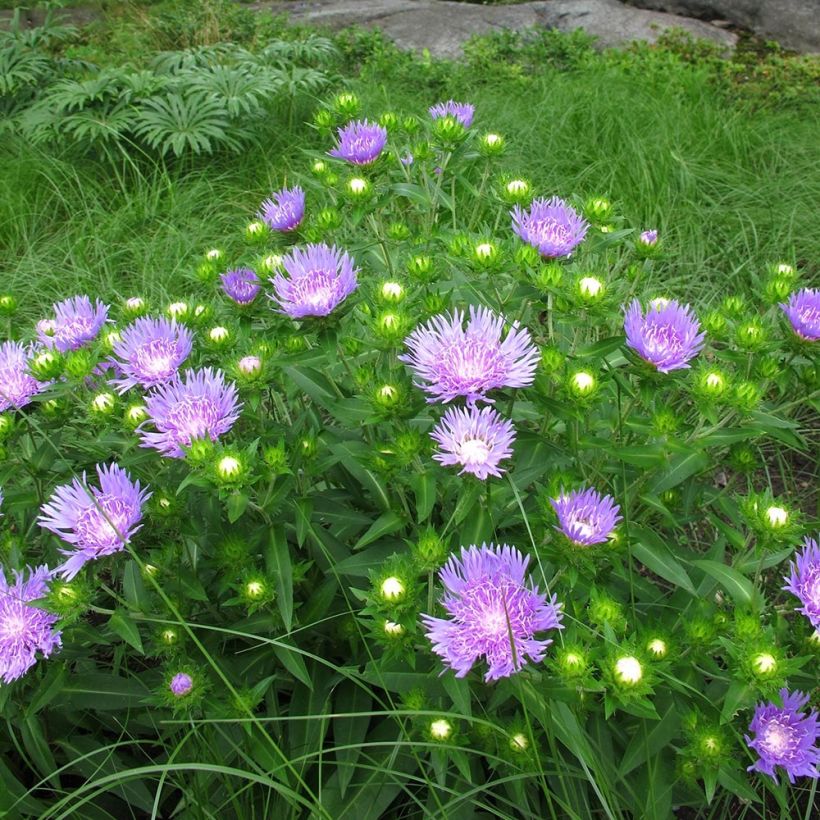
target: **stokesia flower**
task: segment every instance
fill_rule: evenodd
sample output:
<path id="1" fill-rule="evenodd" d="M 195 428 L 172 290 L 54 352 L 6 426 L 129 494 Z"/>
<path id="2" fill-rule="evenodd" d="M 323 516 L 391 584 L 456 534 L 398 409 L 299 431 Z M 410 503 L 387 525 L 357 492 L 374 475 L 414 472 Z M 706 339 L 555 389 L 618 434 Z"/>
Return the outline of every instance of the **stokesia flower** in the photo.
<path id="1" fill-rule="evenodd" d="M 808 618 L 813 628 L 820 629 L 820 547 L 817 540 L 806 537 L 803 543 L 804 548 L 800 554 L 796 555 L 796 560 L 790 563 L 790 576 L 786 577 L 787 585 L 783 588 L 799 598 L 803 606 L 797 610 Z"/>
<path id="2" fill-rule="evenodd" d="M 122 338 L 113 345 L 113 353 L 117 358 L 112 361 L 123 377 L 113 379 L 109 382 L 121 394 L 138 385 L 147 389 L 166 382 L 175 376 L 179 367 L 192 351 L 192 334 L 185 326 L 164 318 L 141 317 L 120 333 Z"/>
<path id="3" fill-rule="evenodd" d="M 639 240 L 642 245 L 653 246 L 657 244 L 658 240 L 658 231 L 654 229 L 652 229 L 641 232 Z"/>
<path id="4" fill-rule="evenodd" d="M 513 219 L 512 227 L 522 240 L 536 248 L 543 258 L 555 258 L 567 256 L 583 241 L 590 225 L 576 211 L 560 198 L 553 197 L 549 199 L 534 199 L 527 211 L 517 206 L 510 212 Z"/>
<path id="5" fill-rule="evenodd" d="M 441 451 L 432 458 L 445 466 L 462 465 L 461 475 L 467 471 L 483 481 L 490 475 L 500 477 L 504 471 L 499 466 L 500 461 L 511 456 L 512 452 L 511 446 L 516 437 L 512 422 L 503 418 L 491 407 L 481 408 L 472 407 L 468 409 L 449 408 L 431 434 L 431 438 L 438 443 Z"/>
<path id="6" fill-rule="evenodd" d="M 472 104 L 458 102 L 451 100 L 431 106 L 428 110 L 428 112 L 433 120 L 449 116 L 453 117 L 465 128 L 469 128 L 473 120 L 475 108 Z"/>
<path id="7" fill-rule="evenodd" d="M 250 305 L 255 299 L 261 289 L 259 277 L 251 268 L 237 268 L 220 275 L 223 292 L 238 305 L 243 306 Z"/>
<path id="8" fill-rule="evenodd" d="M 29 606 L 29 602 L 44 598 L 48 593 L 48 583 L 51 574 L 48 567 L 44 565 L 33 569 L 29 568 L 29 579 L 25 581 L 23 571 L 13 571 L 15 582 L 10 586 L 7 581 L 5 568 L 0 567 L 0 678 L 7 684 L 23 676 L 36 662 L 36 654 L 39 650 L 45 658 L 49 657 L 53 651 L 61 646 L 61 632 L 54 629 L 58 616 L 40 608 Z"/>
<path id="9" fill-rule="evenodd" d="M 606 542 L 617 524 L 621 520 L 620 509 L 611 496 L 599 494 L 594 488 L 584 490 L 574 491 L 568 494 L 562 492 L 557 499 L 550 499 L 550 503 L 557 514 L 559 525 L 556 529 L 563 533 L 570 541 L 580 546 L 589 546 Z"/>
<path id="10" fill-rule="evenodd" d="M 458 677 L 465 677 L 479 657 L 485 658 L 489 667 L 485 677 L 486 682 L 509 676 L 530 662 L 541 662 L 552 639 L 535 639 L 535 633 L 563 628 L 560 623 L 562 613 L 554 595 L 550 601 L 527 582 L 526 571 L 530 559 L 513 547 L 484 545 L 462 548 L 460 558 L 453 555 L 439 574 L 446 593 L 441 602 L 451 619 L 441 619 L 426 615 L 422 616 L 433 650 Z"/>
<path id="11" fill-rule="evenodd" d="M 699 333 L 700 325 L 688 305 L 682 306 L 675 300 L 651 303 L 644 316 L 639 300 L 635 299 L 626 310 L 624 326 L 628 346 L 642 358 L 662 373 L 690 367 L 688 362 L 700 352 L 704 345 L 705 333 Z"/>
<path id="12" fill-rule="evenodd" d="M 477 401 L 492 402 L 485 396 L 489 390 L 505 387 L 525 387 L 532 384 L 540 355 L 532 342 L 529 332 L 514 321 L 502 341 L 502 332 L 507 320 L 484 307 L 470 306 L 467 327 L 463 327 L 464 313 L 456 309 L 452 314 L 440 314 L 433 317 L 424 325 L 418 327 L 404 340 L 409 352 L 398 357 L 401 361 L 409 365 L 420 381 L 415 384 L 431 395 L 427 402 L 448 402 L 460 396 L 465 397 L 471 406 Z"/>
<path id="13" fill-rule="evenodd" d="M 242 405 L 238 400 L 236 387 L 233 382 L 225 383 L 222 371 L 205 368 L 198 370 L 186 370 L 183 378 L 178 374 L 172 381 L 156 388 L 146 396 L 145 403 L 149 418 L 136 430 L 141 434 L 142 446 L 155 449 L 165 456 L 175 458 L 185 457 L 181 446 L 189 447 L 194 440 L 207 437 L 214 441 L 231 429 L 239 416 Z M 144 429 L 150 423 L 157 429 L 154 433 Z"/>
<path id="14" fill-rule="evenodd" d="M 108 467 L 97 465 L 100 488 L 88 486 L 85 472 L 81 481 L 75 477 L 71 483 L 57 487 L 49 501 L 43 505 L 38 523 L 72 545 L 73 549 L 60 551 L 69 559 L 53 571 L 69 581 L 73 579 L 87 561 L 122 551 L 141 526 L 142 507 L 151 494 L 136 481 L 132 481 L 128 473 L 117 465 L 113 464 Z"/>
<path id="15" fill-rule="evenodd" d="M 789 320 L 795 333 L 802 338 L 809 341 L 820 341 L 820 289 L 805 288 L 790 295 L 788 303 L 779 305 Z"/>
<path id="16" fill-rule="evenodd" d="M 4 412 L 11 408 L 20 409 L 29 404 L 33 397 L 47 388 L 49 383 L 36 380 L 28 371 L 28 362 L 32 351 L 19 342 L 7 341 L 0 344 L 0 412 Z"/>
<path id="17" fill-rule="evenodd" d="M 337 147 L 327 153 L 331 156 L 345 160 L 356 165 L 367 165 L 375 161 L 381 153 L 387 141 L 387 131 L 383 126 L 365 120 L 352 122 L 341 128 L 337 129 L 338 141 Z"/>
<path id="18" fill-rule="evenodd" d="M 746 744 L 758 754 L 759 758 L 748 770 L 755 770 L 770 776 L 777 782 L 774 766 L 782 766 L 792 784 L 797 776 L 820 777 L 817 766 L 820 761 L 820 751 L 816 744 L 820 731 L 817 711 L 811 710 L 807 713 L 802 711 L 810 697 L 798 691 L 791 693 L 784 687 L 779 693 L 783 704 L 782 708 L 770 703 L 758 705 L 749 728 L 755 735 L 754 740 L 745 735 Z"/>
<path id="19" fill-rule="evenodd" d="M 77 349 L 95 338 L 107 319 L 108 307 L 98 299 L 93 306 L 89 297 L 84 295 L 70 298 L 54 305 L 55 314 L 53 332 L 43 332 L 39 334 L 41 342 L 47 347 L 54 347 L 63 353 Z"/>
<path id="20" fill-rule="evenodd" d="M 273 231 L 288 232 L 297 228 L 303 220 L 305 209 L 305 193 L 301 187 L 297 186 L 291 189 L 285 188 L 272 194 L 271 198 L 262 202 L 260 213 L 260 217 Z"/>
<path id="21" fill-rule="evenodd" d="M 282 265 L 287 276 L 280 272 L 271 280 L 275 293 L 271 298 L 280 306 L 281 312 L 295 319 L 313 316 L 327 316 L 358 287 L 357 275 L 360 268 L 355 268 L 352 258 L 345 252 L 323 243 L 307 245 L 304 250 L 296 248 L 282 258 Z"/>

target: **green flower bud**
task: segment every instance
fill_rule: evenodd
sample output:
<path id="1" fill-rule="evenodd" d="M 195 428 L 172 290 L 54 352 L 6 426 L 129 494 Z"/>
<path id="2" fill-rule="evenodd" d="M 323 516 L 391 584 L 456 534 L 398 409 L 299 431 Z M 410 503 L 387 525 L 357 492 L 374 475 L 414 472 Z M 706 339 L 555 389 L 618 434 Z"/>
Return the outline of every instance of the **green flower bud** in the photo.
<path id="1" fill-rule="evenodd" d="M 266 447 L 263 451 L 263 459 L 265 463 L 271 470 L 274 474 L 284 474 L 289 472 L 289 467 L 284 442 L 280 441 L 277 445 Z"/>
<path id="2" fill-rule="evenodd" d="M 530 743 L 526 735 L 521 732 L 517 732 L 510 737 L 508 745 L 511 751 L 517 754 L 525 753 L 528 750 Z"/>
<path id="3" fill-rule="evenodd" d="M 408 239 L 411 234 L 409 227 L 403 223 L 397 222 L 393 222 L 388 225 L 386 233 L 389 238 L 395 241 L 402 241 Z"/>
<path id="4" fill-rule="evenodd" d="M 312 173 L 320 177 L 324 175 L 328 170 L 328 166 L 326 162 L 322 160 L 317 160 L 312 163 L 311 169 Z"/>
<path id="5" fill-rule="evenodd" d="M 397 602 L 403 599 L 406 594 L 406 586 L 402 579 L 395 576 L 389 576 L 383 579 L 379 587 L 379 593 L 382 599 L 388 602 Z"/>
<path id="6" fill-rule="evenodd" d="M 121 342 L 122 338 L 120 332 L 115 329 L 104 334 L 102 338 L 102 343 L 103 347 L 107 352 L 111 352 L 117 344 Z"/>
<path id="7" fill-rule="evenodd" d="M 584 676 L 589 667 L 588 653 L 584 648 L 578 645 L 566 645 L 556 650 L 556 664 L 563 675 L 570 678 L 578 678 Z"/>
<path id="8" fill-rule="evenodd" d="M 388 111 L 383 113 L 379 117 L 379 124 L 383 126 L 389 132 L 395 131 L 398 127 L 399 123 L 399 117 L 393 112 Z"/>
<path id="9" fill-rule="evenodd" d="M 486 156 L 499 156 L 504 153 L 505 147 L 505 141 L 503 137 L 496 133 L 488 133 L 480 137 L 479 144 L 480 152 Z"/>
<path id="10" fill-rule="evenodd" d="M 342 92 L 335 98 L 333 106 L 336 112 L 346 117 L 351 118 L 356 116 L 360 109 L 361 104 L 359 99 L 355 94 L 348 92 Z"/>
<path id="11" fill-rule="evenodd" d="M 323 130 L 331 129 L 335 122 L 334 116 L 332 112 L 326 109 L 318 109 L 314 115 L 314 123 L 316 127 Z"/>
<path id="12" fill-rule="evenodd" d="M 90 411 L 92 415 L 99 417 L 105 417 L 110 415 L 114 412 L 116 405 L 116 397 L 112 392 L 106 391 L 95 394 L 90 404 Z"/>
<path id="13" fill-rule="evenodd" d="M 122 315 L 126 320 L 135 318 L 144 315 L 148 312 L 148 306 L 142 297 L 131 297 L 126 299 L 122 307 Z"/>
<path id="14" fill-rule="evenodd" d="M 429 315 L 440 313 L 447 307 L 447 301 L 443 295 L 435 292 L 425 295 L 423 302 L 425 312 Z"/>
<path id="15" fill-rule="evenodd" d="M 70 352 L 65 356 L 64 365 L 64 372 L 69 378 L 77 380 L 84 379 L 90 376 L 97 362 L 88 349 L 81 348 Z"/>
<path id="16" fill-rule="evenodd" d="M 41 381 L 48 381 L 58 377 L 62 372 L 64 363 L 63 358 L 58 351 L 50 349 L 44 349 L 35 355 L 28 363 L 29 372 L 37 379 Z"/>
<path id="17" fill-rule="evenodd" d="M 318 442 L 315 436 L 311 434 L 302 437 L 298 443 L 298 451 L 302 458 L 307 459 L 311 459 L 315 457 L 318 451 Z"/>
<path id="18" fill-rule="evenodd" d="M 408 134 L 412 134 L 417 132 L 420 124 L 417 118 L 413 116 L 406 116 L 402 121 L 402 127 Z"/>
<path id="19" fill-rule="evenodd" d="M 390 620 L 385 620 L 382 626 L 384 634 L 390 639 L 394 640 L 403 636 L 406 630 L 401 624 Z"/>
<path id="20" fill-rule="evenodd" d="M 793 282 L 791 278 L 786 278 L 778 276 L 767 281 L 764 287 L 764 297 L 767 304 L 773 305 L 787 300 L 793 288 Z"/>
<path id="21" fill-rule="evenodd" d="M 11 433 L 14 427 L 14 417 L 7 413 L 0 413 L 0 441 L 5 440 Z"/>
<path id="22" fill-rule="evenodd" d="M 654 413 L 651 420 L 652 429 L 657 435 L 666 436 L 674 435 L 679 429 L 681 420 L 676 413 L 666 408 L 662 408 Z"/>
<path id="23" fill-rule="evenodd" d="M 726 317 L 722 312 L 713 310 L 706 313 L 702 318 L 702 324 L 707 333 L 711 335 L 719 335 L 726 327 Z"/>
<path id="24" fill-rule="evenodd" d="M 438 570 L 446 561 L 449 555 L 449 550 L 447 545 L 432 527 L 429 527 L 420 534 L 419 540 L 413 546 L 411 551 L 414 560 L 420 571 L 425 572 L 432 572 Z"/>
<path id="25" fill-rule="evenodd" d="M 433 125 L 433 132 L 434 136 L 439 142 L 452 145 L 462 142 L 467 137 L 467 131 L 463 125 L 453 116 L 448 115 L 434 120 Z"/>
<path id="26" fill-rule="evenodd" d="M 261 259 L 257 264 L 257 268 L 261 273 L 274 274 L 280 270 L 282 266 L 282 256 L 278 254 L 269 254 Z"/>
<path id="27" fill-rule="evenodd" d="M 498 259 L 499 255 L 499 250 L 497 245 L 489 241 L 484 241 L 475 245 L 473 249 L 473 259 L 481 266 L 487 268 L 494 266 Z"/>
<path id="28" fill-rule="evenodd" d="M 453 734 L 453 727 L 449 720 L 440 718 L 432 721 L 429 725 L 429 735 L 430 739 L 436 742 L 446 742 L 452 738 Z"/>
<path id="29" fill-rule="evenodd" d="M 745 301 L 742 296 L 737 295 L 733 295 L 725 298 L 723 302 L 723 311 L 730 316 L 735 317 L 741 316 L 745 309 Z"/>
<path id="30" fill-rule="evenodd" d="M 589 303 L 594 303 L 599 301 L 604 297 L 606 290 L 604 282 L 599 278 L 592 276 L 584 276 L 578 280 L 576 288 L 577 296 L 582 302 Z"/>
<path id="31" fill-rule="evenodd" d="M 594 374 L 588 370 L 577 370 L 569 375 L 567 382 L 567 389 L 570 395 L 576 399 L 589 399 L 596 393 L 598 386 L 598 381 Z"/>
<path id="32" fill-rule="evenodd" d="M 408 328 L 408 323 L 407 319 L 403 314 L 393 311 L 389 311 L 380 314 L 376 319 L 374 330 L 378 338 L 387 343 L 392 344 L 402 340 L 406 335 Z"/>
<path id="33" fill-rule="evenodd" d="M 353 177 L 346 183 L 346 191 L 349 197 L 355 200 L 364 200 L 370 197 L 372 190 L 370 183 L 365 179 L 361 177 Z"/>
<path id="34" fill-rule="evenodd" d="M 212 248 L 205 253 L 204 257 L 207 262 L 214 264 L 218 264 L 223 260 L 224 256 L 223 251 L 217 248 Z"/>
<path id="35" fill-rule="evenodd" d="M 375 389 L 373 396 L 373 402 L 379 408 L 385 410 L 389 410 L 393 409 L 399 405 L 402 399 L 402 391 L 400 386 L 389 384 L 383 384 Z"/>
<path id="36" fill-rule="evenodd" d="M 731 400 L 732 405 L 742 412 L 750 412 L 758 406 L 762 398 L 762 391 L 755 382 L 745 381 L 736 383 Z"/>
<path id="37" fill-rule="evenodd" d="M 764 346 L 767 340 L 765 330 L 758 320 L 754 320 L 740 324 L 737 329 L 736 336 L 738 346 L 746 350 L 757 350 Z"/>
<path id="38" fill-rule="evenodd" d="M 232 335 L 229 329 L 223 326 L 216 326 L 207 331 L 206 339 L 209 346 L 218 349 L 226 348 L 233 342 Z"/>
<path id="39" fill-rule="evenodd" d="M 695 391 L 698 396 L 704 399 L 712 401 L 716 400 L 725 395 L 729 385 L 728 378 L 724 372 L 716 368 L 702 368 L 697 374 L 695 380 Z"/>
<path id="40" fill-rule="evenodd" d="M 758 465 L 758 458 L 756 452 L 750 445 L 743 443 L 739 443 L 730 448 L 729 455 L 729 463 L 733 470 L 746 474 L 750 473 L 757 469 Z"/>
<path id="41" fill-rule="evenodd" d="M 514 178 L 503 181 L 500 193 L 502 199 L 510 204 L 528 204 L 532 198 L 532 186 L 528 180 L 520 178 Z"/>
<path id="42" fill-rule="evenodd" d="M 797 277 L 797 273 L 795 269 L 791 264 L 783 262 L 773 264 L 770 268 L 770 272 L 774 275 L 782 278 L 788 281 L 794 282 Z"/>
<path id="43" fill-rule="evenodd" d="M 527 244 L 519 244 L 514 251 L 514 260 L 518 265 L 528 267 L 535 267 L 539 262 L 540 256 L 536 248 Z"/>
<path id="44" fill-rule="evenodd" d="M 566 356 L 558 347 L 550 345 L 545 347 L 541 350 L 541 367 L 544 372 L 548 374 L 554 374 L 563 367 L 566 360 Z M 584 378 L 579 380 L 579 385 L 575 389 L 583 388 Z M 593 378 L 593 390 L 594 388 L 594 376 Z"/>
<path id="45" fill-rule="evenodd" d="M 248 475 L 249 468 L 246 459 L 239 451 L 234 452 L 227 452 L 219 455 L 213 465 L 214 475 L 217 483 L 223 486 L 237 486 L 241 484 Z"/>
<path id="46" fill-rule="evenodd" d="M 423 281 L 428 280 L 433 268 L 433 261 L 429 256 L 421 255 L 417 255 L 410 258 L 407 263 L 407 268 L 409 275 Z"/>
<path id="47" fill-rule="evenodd" d="M 623 631 L 627 624 L 623 606 L 616 600 L 604 593 L 603 594 L 594 589 L 588 606 L 588 616 L 591 623 L 597 626 L 608 624 L 616 631 Z"/>
<path id="48" fill-rule="evenodd" d="M 259 220 L 255 220 L 247 224 L 245 231 L 245 240 L 251 243 L 261 243 L 266 241 L 270 235 L 270 230 L 266 224 Z"/>
<path id="49" fill-rule="evenodd" d="M 399 282 L 392 280 L 384 280 L 378 288 L 377 294 L 379 299 L 385 302 L 397 303 L 403 300 L 406 294 L 404 287 Z"/>
<path id="50" fill-rule="evenodd" d="M 653 637 L 647 641 L 646 650 L 651 657 L 657 660 L 661 660 L 667 656 L 669 649 L 667 641 L 660 637 Z"/>
<path id="51" fill-rule="evenodd" d="M 2 294 L 0 297 L 0 316 L 4 316 L 6 317 L 11 316 L 16 312 L 18 304 L 14 296 L 10 294 Z"/>
<path id="52" fill-rule="evenodd" d="M 767 379 L 773 379 L 779 375 L 783 370 L 783 366 L 781 360 L 774 356 L 764 356 L 757 359 L 755 366 L 756 373 L 762 378 Z"/>
<path id="53" fill-rule="evenodd" d="M 556 288 L 560 285 L 563 278 L 563 271 L 558 263 L 549 263 L 539 266 L 534 275 L 534 283 L 536 287 L 545 292 Z"/>
<path id="54" fill-rule="evenodd" d="M 632 687 L 638 685 L 644 677 L 644 671 L 643 666 L 639 659 L 633 655 L 627 654 L 623 654 L 616 657 L 613 664 L 613 672 L 615 681 L 619 684 L 625 687 Z"/>
<path id="55" fill-rule="evenodd" d="M 319 211 L 316 216 L 316 224 L 319 229 L 323 231 L 328 231 L 335 230 L 341 227 L 343 219 L 341 214 L 336 208 L 328 207 Z M 358 180 L 350 180 L 349 185 Z M 367 182 L 359 179 L 358 182 Z"/>
<path id="56" fill-rule="evenodd" d="M 612 215 L 613 207 L 611 202 L 605 197 L 597 196 L 599 197 L 593 197 L 587 200 L 584 206 L 584 212 L 588 219 L 599 222 L 607 219 Z"/>
<path id="57" fill-rule="evenodd" d="M 167 314 L 173 319 L 180 321 L 184 321 L 191 316 L 191 307 L 187 302 L 179 300 L 169 304 L 166 309 Z"/>

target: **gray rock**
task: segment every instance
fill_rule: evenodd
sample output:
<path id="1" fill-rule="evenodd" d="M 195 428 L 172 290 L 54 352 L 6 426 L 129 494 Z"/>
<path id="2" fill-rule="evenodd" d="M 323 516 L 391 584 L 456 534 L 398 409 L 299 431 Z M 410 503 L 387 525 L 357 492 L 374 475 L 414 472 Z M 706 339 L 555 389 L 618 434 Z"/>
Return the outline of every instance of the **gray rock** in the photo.
<path id="1" fill-rule="evenodd" d="M 459 57 L 463 43 L 473 35 L 500 29 L 520 30 L 540 24 L 566 32 L 581 28 L 596 36 L 601 47 L 620 45 L 637 39 L 654 42 L 663 30 L 670 27 L 682 27 L 695 36 L 709 39 L 728 47 L 736 42 L 735 35 L 709 23 L 660 12 L 630 7 L 617 0 L 541 0 L 514 5 L 477 5 L 436 0 L 296 0 L 292 2 L 259 2 L 251 7 L 287 12 L 293 20 L 336 28 L 353 25 L 378 26 L 401 48 L 412 50 L 428 49 L 434 57 Z"/>
<path id="2" fill-rule="evenodd" d="M 820 53 L 820 0 L 628 0 L 632 5 L 652 9 L 659 9 L 678 14 L 696 17 L 704 20 L 723 19 L 754 32 L 761 36 L 774 39 L 786 47 L 805 53 Z"/>

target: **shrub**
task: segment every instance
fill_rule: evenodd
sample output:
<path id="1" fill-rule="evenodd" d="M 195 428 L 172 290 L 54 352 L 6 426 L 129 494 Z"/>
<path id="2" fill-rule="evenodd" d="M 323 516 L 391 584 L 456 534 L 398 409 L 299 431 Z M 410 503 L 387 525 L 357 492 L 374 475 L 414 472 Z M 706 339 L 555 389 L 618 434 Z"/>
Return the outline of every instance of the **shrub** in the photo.
<path id="1" fill-rule="evenodd" d="M 95 809 L 176 812 L 206 805 L 241 816 L 309 810 L 327 816 L 451 815 L 463 805 L 515 816 L 669 815 L 672 806 L 741 802 L 758 811 L 773 800 L 784 817 L 797 814 L 802 787 L 776 783 L 768 774 L 815 775 L 816 738 L 801 691 L 816 686 L 817 631 L 815 522 L 800 490 L 812 413 L 818 411 L 818 298 L 787 261 L 763 267 L 755 305 L 728 293 L 721 310 L 707 313 L 683 305 L 672 281 L 663 289 L 644 285 L 665 249 L 657 230 L 627 225 L 607 197 L 541 199 L 526 181 L 498 174 L 506 140 L 473 124 L 473 107 L 449 103 L 436 107 L 434 119 L 396 113 L 337 132 L 337 156 L 314 156 L 309 175 L 250 208 L 243 255 L 207 248 L 169 305 L 148 305 L 136 294 L 111 307 L 85 297 L 64 301 L 34 329 L 14 326 L 15 295 L 0 299 L 14 333 L 0 350 L 4 581 L 22 603 L 0 611 L 0 706 L 12 732 L 4 741 L 4 810 L 29 817 Z M 342 93 L 315 117 L 331 148 L 332 129 L 361 114 L 356 96 Z M 789 710 L 789 756 L 766 733 L 785 722 Z M 787 564 L 803 537 L 801 558 Z"/>

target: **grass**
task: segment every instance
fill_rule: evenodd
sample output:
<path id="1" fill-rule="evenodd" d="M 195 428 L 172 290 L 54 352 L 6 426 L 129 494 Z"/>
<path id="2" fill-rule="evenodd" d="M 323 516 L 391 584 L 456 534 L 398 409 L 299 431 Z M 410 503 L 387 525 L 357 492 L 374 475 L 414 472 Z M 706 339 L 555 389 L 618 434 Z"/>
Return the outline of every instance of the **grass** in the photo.
<path id="1" fill-rule="evenodd" d="M 541 194 L 609 195 L 630 223 L 660 228 L 670 260 L 659 268 L 662 286 L 677 295 L 708 302 L 733 290 L 751 296 L 756 275 L 766 263 L 780 259 L 798 262 L 810 275 L 820 250 L 813 205 L 820 197 L 820 180 L 814 172 L 817 119 L 797 112 L 730 108 L 704 72 L 690 70 L 653 77 L 597 60 L 571 73 L 549 72 L 529 81 L 501 77 L 479 84 L 462 71 L 443 84 L 439 73 L 410 82 L 402 69 L 374 84 L 368 74 L 351 83 L 371 116 L 385 110 L 420 113 L 437 98 L 471 99 L 478 105 L 477 127 L 506 134 L 510 147 L 505 162 L 510 171 L 530 177 Z M 259 201 L 287 177 L 289 169 L 305 163 L 299 149 L 325 147 L 314 132 L 299 124 L 291 130 L 271 122 L 271 143 L 237 157 L 215 157 L 185 165 L 113 171 L 89 159 L 41 152 L 22 142 L 7 141 L 0 165 L 0 244 L 5 250 L 5 289 L 18 293 L 31 315 L 53 300 L 73 290 L 90 290 L 108 298 L 139 292 L 154 298 L 185 290 L 184 274 L 208 245 L 229 243 L 238 226 L 252 217 Z"/>

